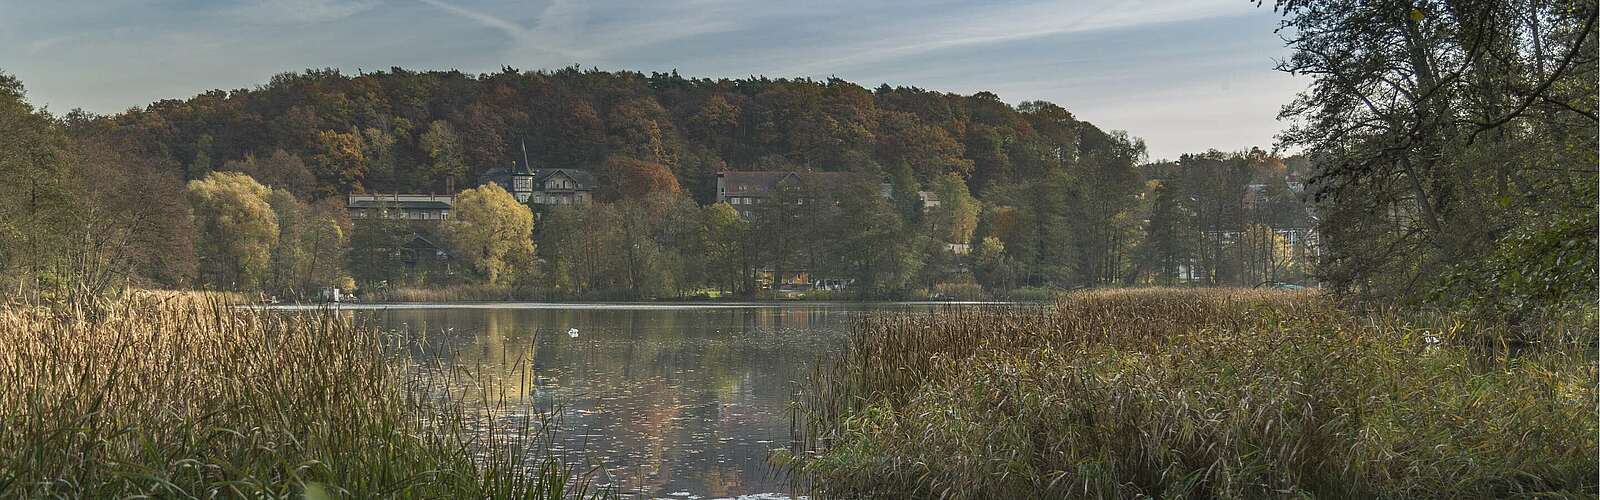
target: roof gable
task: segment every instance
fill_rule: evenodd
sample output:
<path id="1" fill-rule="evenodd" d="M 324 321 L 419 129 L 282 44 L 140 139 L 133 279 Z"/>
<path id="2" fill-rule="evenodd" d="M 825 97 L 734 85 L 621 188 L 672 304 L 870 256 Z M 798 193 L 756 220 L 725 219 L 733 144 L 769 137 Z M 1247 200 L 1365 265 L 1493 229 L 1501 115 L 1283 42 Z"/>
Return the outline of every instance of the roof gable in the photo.
<path id="1" fill-rule="evenodd" d="M 775 171 L 730 171 L 721 173 L 725 194 L 729 196 L 763 196 L 786 180 L 799 179 L 795 172 Z"/>
<path id="2" fill-rule="evenodd" d="M 593 189 L 595 183 L 593 175 L 589 172 L 585 170 L 555 168 L 557 169 L 538 169 L 533 171 L 534 181 L 537 185 L 542 186 L 545 181 L 558 175 L 571 180 L 576 184 L 578 190 L 588 190 Z"/>
<path id="3" fill-rule="evenodd" d="M 551 179 L 560 178 L 564 178 L 576 182 L 576 180 L 572 178 L 572 176 L 565 173 L 559 170 L 554 170 L 556 171 L 551 172 L 539 180 L 543 181 L 547 181 Z"/>

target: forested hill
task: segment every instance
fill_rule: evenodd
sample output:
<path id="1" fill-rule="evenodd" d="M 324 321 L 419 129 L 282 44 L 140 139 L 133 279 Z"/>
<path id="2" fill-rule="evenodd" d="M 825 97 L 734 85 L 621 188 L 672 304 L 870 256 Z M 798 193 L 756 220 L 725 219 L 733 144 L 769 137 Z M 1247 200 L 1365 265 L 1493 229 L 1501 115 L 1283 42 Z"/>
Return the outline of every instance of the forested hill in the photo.
<path id="1" fill-rule="evenodd" d="M 358 191 L 443 192 L 473 186 L 480 171 L 521 159 L 523 142 L 534 166 L 585 168 L 601 173 L 603 197 L 607 159 L 627 158 L 657 165 L 703 203 L 710 195 L 714 172 L 721 170 L 841 170 L 894 173 L 910 170 L 922 183 L 948 172 L 961 173 L 980 196 L 988 187 L 1041 175 L 1056 166 L 1109 160 L 1126 169 L 1136 163 L 1143 147 L 1123 134 L 1106 133 L 1058 105 L 1037 100 L 1012 107 L 988 91 L 966 96 L 905 87 L 868 89 L 839 79 L 699 79 L 670 74 L 567 69 L 533 72 L 511 70 L 475 76 L 455 71 L 418 72 L 396 69 L 350 76 L 331 69 L 286 73 L 253 90 L 212 91 L 184 100 L 165 100 L 109 117 L 78 117 L 77 124 L 113 136 L 130 153 L 194 179 L 211 170 L 240 170 L 311 199 Z"/>

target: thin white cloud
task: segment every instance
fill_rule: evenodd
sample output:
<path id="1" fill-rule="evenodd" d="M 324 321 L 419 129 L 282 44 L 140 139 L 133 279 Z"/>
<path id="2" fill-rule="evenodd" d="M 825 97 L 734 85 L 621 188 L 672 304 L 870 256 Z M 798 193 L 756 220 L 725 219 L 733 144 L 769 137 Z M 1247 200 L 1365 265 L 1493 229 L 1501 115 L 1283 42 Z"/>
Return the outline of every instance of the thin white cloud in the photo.
<path id="1" fill-rule="evenodd" d="M 64 45 L 81 37 L 81 35 L 73 34 L 51 37 L 30 42 L 26 44 L 26 51 L 29 56 L 35 56 L 41 53 L 56 47 Z"/>
<path id="2" fill-rule="evenodd" d="M 869 43 L 831 48 L 836 55 L 818 57 L 785 67 L 780 73 L 809 75 L 953 48 L 998 43 L 1070 33 L 1140 26 L 1224 15 L 1227 6 L 1235 6 L 1240 13 L 1247 12 L 1237 1 L 1205 0 L 1176 2 L 1156 1 L 1128 1 L 1056 2 L 1019 5 L 976 13 L 967 12 L 911 19 L 879 34 L 879 39 Z"/>
<path id="3" fill-rule="evenodd" d="M 519 39 L 528 35 L 529 31 L 519 24 L 474 10 L 437 0 L 419 0 L 422 2 L 454 15 L 467 19 L 484 26 L 498 30 L 515 39 Z"/>
<path id="4" fill-rule="evenodd" d="M 599 64 L 630 51 L 688 37 L 742 29 L 747 18 L 737 2 L 726 0 L 692 0 L 686 4 L 663 5 L 643 4 L 608 5 L 604 3 L 580 0 L 553 0 L 538 13 L 531 27 L 512 18 L 470 8 L 444 0 L 417 0 L 448 13 L 500 32 L 509 39 L 504 55 L 510 62 L 551 66 L 575 63 Z M 614 11 L 602 21 L 591 24 L 591 19 L 608 6 Z"/>
<path id="5" fill-rule="evenodd" d="M 256 0 L 237 6 L 230 12 L 233 16 L 247 22 L 265 24 L 293 24 L 316 23 L 335 21 L 368 11 L 379 6 L 382 0 Z"/>
<path id="6" fill-rule="evenodd" d="M 740 13 L 739 4 L 723 1 L 696 1 L 691 8 L 678 8 L 662 9 L 637 18 L 616 22 L 603 27 L 603 32 L 594 33 L 586 42 L 593 47 L 591 54 L 604 58 L 613 57 L 624 51 L 651 46 L 695 36 L 727 32 L 748 28 L 745 24 L 751 16 Z"/>
<path id="7" fill-rule="evenodd" d="M 510 46 L 506 48 L 508 58 L 517 60 L 531 58 L 535 64 L 564 64 L 579 56 L 580 52 L 564 42 L 571 39 L 575 29 L 582 25 L 585 12 L 581 3 L 564 0 L 554 0 L 544 8 L 532 28 L 508 19 L 440 0 L 418 0 L 424 3 L 482 26 L 497 30 L 510 39 Z"/>

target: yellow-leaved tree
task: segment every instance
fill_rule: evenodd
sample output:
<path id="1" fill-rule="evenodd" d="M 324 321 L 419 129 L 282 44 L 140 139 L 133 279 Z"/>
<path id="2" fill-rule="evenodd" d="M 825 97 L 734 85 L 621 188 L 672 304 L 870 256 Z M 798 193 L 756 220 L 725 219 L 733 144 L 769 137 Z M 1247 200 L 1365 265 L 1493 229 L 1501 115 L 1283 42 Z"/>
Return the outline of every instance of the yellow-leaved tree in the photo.
<path id="1" fill-rule="evenodd" d="M 272 191 L 245 174 L 234 172 L 212 172 L 202 179 L 190 181 L 187 189 L 196 231 L 197 249 L 200 256 L 200 270 L 203 281 L 219 288 L 238 290 L 256 289 L 267 271 L 272 250 L 278 239 L 279 228 L 276 214 L 267 200 Z"/>
<path id="2" fill-rule="evenodd" d="M 449 220 L 444 224 L 444 233 L 451 246 L 461 258 L 484 278 L 487 284 L 497 285 L 511 282 L 515 277 L 532 271 L 535 249 L 532 237 L 534 218 L 530 209 L 497 184 L 489 184 L 463 191 L 456 197 Z"/>
<path id="3" fill-rule="evenodd" d="M 941 204 L 929 211 L 936 215 L 932 221 L 936 230 L 934 236 L 940 238 L 943 242 L 965 244 L 970 242 L 976 229 L 980 206 L 978 202 L 970 193 L 964 179 L 957 173 L 947 173 L 933 181 L 932 189 Z"/>

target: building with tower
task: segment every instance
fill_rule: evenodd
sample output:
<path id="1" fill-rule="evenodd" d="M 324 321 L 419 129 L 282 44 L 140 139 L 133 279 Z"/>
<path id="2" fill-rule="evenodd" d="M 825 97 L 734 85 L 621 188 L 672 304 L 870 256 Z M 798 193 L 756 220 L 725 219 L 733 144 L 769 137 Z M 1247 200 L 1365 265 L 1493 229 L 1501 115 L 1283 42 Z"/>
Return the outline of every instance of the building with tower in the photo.
<path id="1" fill-rule="evenodd" d="M 510 168 L 497 168 L 486 171 L 480 178 L 481 184 L 495 183 L 499 184 L 519 200 L 536 208 L 560 205 L 586 205 L 591 202 L 595 181 L 593 175 L 589 171 L 578 169 L 546 168 L 538 169 L 528 168 L 526 162 L 513 162 Z"/>
<path id="2" fill-rule="evenodd" d="M 522 202 L 538 208 L 560 205 L 586 205 L 590 203 L 595 184 L 594 176 L 588 170 L 557 168 L 532 168 L 524 144 L 522 161 L 512 161 L 510 168 L 495 168 L 485 171 L 480 177 L 480 184 L 498 183 Z"/>

